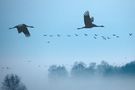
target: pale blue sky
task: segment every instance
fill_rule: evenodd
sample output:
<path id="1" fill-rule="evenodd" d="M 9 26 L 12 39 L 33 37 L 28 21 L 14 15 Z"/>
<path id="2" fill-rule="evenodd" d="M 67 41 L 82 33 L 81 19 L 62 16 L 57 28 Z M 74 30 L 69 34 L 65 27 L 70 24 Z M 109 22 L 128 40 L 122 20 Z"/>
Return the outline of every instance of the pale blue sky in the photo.
<path id="1" fill-rule="evenodd" d="M 47 70 L 46 65 L 59 64 L 65 64 L 67 68 L 71 68 L 70 65 L 77 61 L 82 61 L 87 64 L 91 62 L 95 62 L 99 63 L 100 61 L 104 60 L 114 65 L 121 65 L 131 61 L 135 59 L 135 17 L 134 19 L 135 13 L 135 0 L 0 0 L 0 32 L 1 30 L 0 37 L 0 67 L 11 67 L 7 70 L 0 68 L 0 83 L 4 77 L 8 73 L 14 73 L 20 76 L 26 85 L 29 90 L 45 90 L 44 88 L 46 80 L 45 79 L 45 74 Z M 95 28 L 89 29 L 77 30 L 77 28 L 83 26 L 83 13 L 87 10 L 89 10 L 91 17 L 92 15 L 95 19 L 94 23 L 98 25 L 104 25 L 104 28 Z M 7 28 L 23 23 L 30 25 L 32 25 L 36 28 L 28 30 L 31 32 L 31 37 L 27 38 L 22 34 L 18 34 L 16 29 L 11 30 Z M 63 35 L 60 37 L 44 37 L 44 34 L 52 35 L 61 34 Z M 100 36 L 109 36 L 112 38 L 109 40 L 104 40 Z M 73 36 L 69 37 L 65 36 L 69 34 L 74 35 L 75 33 L 79 34 L 79 37 Z M 99 35 L 99 38 L 96 40 L 92 37 L 95 33 Z M 120 38 L 114 38 L 111 34 L 116 34 L 120 36 Z M 131 31 L 134 35 L 131 37 L 128 35 Z M 84 36 L 85 33 L 89 35 L 88 37 Z M 48 45 L 47 41 L 51 41 Z M 27 62 L 30 60 L 32 62 Z"/>
<path id="2" fill-rule="evenodd" d="M 0 38 L 0 63 L 8 62 L 13 63 L 18 60 L 30 60 L 37 63 L 42 64 L 42 63 L 47 64 L 72 64 L 76 61 L 82 61 L 86 63 L 93 62 L 99 62 L 104 60 L 112 64 L 117 63 L 115 64 L 120 64 L 125 63 L 131 61 L 135 59 L 135 36 L 129 37 L 127 34 L 131 32 L 135 34 L 135 29 L 134 25 L 135 21 L 134 17 L 135 15 L 135 0 L 0 0 L 0 31 L 1 29 Z M 104 25 L 104 28 L 96 28 L 79 30 L 75 29 L 83 26 L 83 13 L 87 10 L 89 10 L 91 16 L 94 16 L 95 19 L 94 23 L 98 25 Z M 32 25 L 36 28 L 30 30 L 31 34 L 31 38 L 27 38 L 22 34 L 18 34 L 16 30 L 10 30 L 7 28 L 23 23 L 30 25 Z M 101 37 L 96 40 L 92 38 L 95 33 L 101 36 L 110 36 L 112 39 L 104 41 Z M 60 37 L 43 37 L 44 34 L 54 35 L 59 34 L 64 35 Z M 69 34 L 74 36 L 75 32 L 81 36 L 77 37 L 73 36 L 71 38 L 65 36 Z M 114 33 L 120 36 L 119 39 L 112 37 Z M 89 34 L 88 38 L 84 36 L 85 33 Z M 50 40 L 50 44 L 46 43 Z"/>

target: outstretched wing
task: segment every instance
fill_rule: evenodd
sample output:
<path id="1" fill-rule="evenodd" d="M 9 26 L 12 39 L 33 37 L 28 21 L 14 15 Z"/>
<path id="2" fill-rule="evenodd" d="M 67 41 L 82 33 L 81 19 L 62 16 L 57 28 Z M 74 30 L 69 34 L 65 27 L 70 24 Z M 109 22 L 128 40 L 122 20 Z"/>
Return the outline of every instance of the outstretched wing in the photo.
<path id="1" fill-rule="evenodd" d="M 16 27 L 19 34 L 20 33 L 23 31 L 20 27 Z"/>
<path id="2" fill-rule="evenodd" d="M 27 38 L 28 36 L 29 38 L 30 34 L 27 28 L 26 27 L 23 31 L 23 32 Z"/>
<path id="3" fill-rule="evenodd" d="M 94 17 L 89 18 L 91 19 L 91 22 L 94 22 Z"/>
<path id="4" fill-rule="evenodd" d="M 94 19 L 92 20 L 89 15 L 89 11 L 86 11 L 84 14 L 84 20 L 85 26 L 91 26 L 92 23 Z"/>

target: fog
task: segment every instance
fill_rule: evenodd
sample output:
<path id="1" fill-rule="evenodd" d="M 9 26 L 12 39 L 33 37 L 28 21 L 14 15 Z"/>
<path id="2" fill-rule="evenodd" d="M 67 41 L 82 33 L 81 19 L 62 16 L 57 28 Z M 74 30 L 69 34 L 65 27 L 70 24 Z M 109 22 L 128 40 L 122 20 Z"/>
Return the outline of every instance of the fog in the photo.
<path id="1" fill-rule="evenodd" d="M 31 78 L 30 82 L 28 79 L 26 81 L 24 77 L 23 79 L 25 80 L 22 80 L 25 85 L 26 85 L 27 89 L 28 90 L 133 90 L 135 89 L 134 85 L 135 87 L 135 77 L 107 77 L 102 77 L 98 76 L 89 78 L 90 79 L 86 78 L 75 78 L 77 79 L 69 78 L 61 78 L 63 79 L 58 78 L 53 80 L 48 80 L 50 79 L 44 78 L 44 79 L 40 77 L 37 76 L 37 78 Z"/>
<path id="2" fill-rule="evenodd" d="M 71 79 L 65 79 L 59 80 L 49 81 L 46 85 L 46 89 L 44 90 L 133 90 L 135 89 L 134 84 L 135 86 L 135 79 L 133 78 L 123 77 L 125 78 L 117 77 L 107 77 L 109 78 L 105 77 L 92 77 L 88 79 L 84 78 L 86 79 L 75 79 L 69 78 Z"/>
<path id="3" fill-rule="evenodd" d="M 104 75 L 100 73 L 100 74 L 96 72 L 95 73 L 88 76 L 82 73 L 82 70 L 79 77 L 78 73 L 79 74 L 77 71 L 78 74 L 71 73 L 73 69 L 73 67 L 72 68 L 67 67 L 64 69 L 68 72 L 64 72 L 64 75 L 63 72 L 65 70 L 60 68 L 64 68 L 64 66 L 56 66 L 50 67 L 52 66 L 46 67 L 44 66 L 46 65 L 38 65 L 35 63 L 31 64 L 24 63 L 26 64 L 21 63 L 23 64 L 10 66 L 8 70 L 7 71 L 6 66 L 2 69 L 1 67 L 0 77 L 1 75 L 0 82 L 0 87 L 1 87 L 5 77 L 8 74 L 15 74 L 19 76 L 21 80 L 22 83 L 26 86 L 27 90 L 134 90 L 135 88 L 135 79 L 134 75 L 126 75 L 118 74 L 112 75 L 104 74 Z M 129 64 L 132 64 L 133 66 L 134 62 L 133 62 Z M 81 63 L 77 64 L 77 65 L 81 65 L 79 64 Z M 88 68 L 88 65 L 87 67 L 84 68 Z M 51 68 L 53 69 L 48 69 Z M 60 71 L 63 70 L 62 72 Z M 80 71 L 80 68 L 79 69 Z M 84 69 L 83 70 L 84 72 Z"/>

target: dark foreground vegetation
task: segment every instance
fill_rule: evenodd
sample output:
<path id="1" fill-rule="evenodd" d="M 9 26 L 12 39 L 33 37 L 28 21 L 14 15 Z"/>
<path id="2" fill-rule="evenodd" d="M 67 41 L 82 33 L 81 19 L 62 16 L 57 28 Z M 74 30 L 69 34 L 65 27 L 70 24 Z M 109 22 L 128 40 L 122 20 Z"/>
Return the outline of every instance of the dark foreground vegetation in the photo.
<path id="1" fill-rule="evenodd" d="M 24 84 L 23 84 L 18 76 L 13 74 L 8 74 L 10 75 L 7 75 L 2 83 L 2 88 L 1 86 L 2 90 L 27 90 Z"/>

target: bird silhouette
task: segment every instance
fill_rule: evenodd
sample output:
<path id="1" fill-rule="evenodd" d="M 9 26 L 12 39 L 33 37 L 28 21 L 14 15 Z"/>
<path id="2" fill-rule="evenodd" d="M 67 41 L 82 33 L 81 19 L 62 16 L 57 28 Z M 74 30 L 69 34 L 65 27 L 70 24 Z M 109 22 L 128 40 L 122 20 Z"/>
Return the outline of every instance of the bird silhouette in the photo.
<path id="1" fill-rule="evenodd" d="M 132 36 L 134 34 L 130 33 L 129 32 L 129 36 Z"/>
<path id="2" fill-rule="evenodd" d="M 109 37 L 107 37 L 107 39 L 112 39 Z"/>
<path id="3" fill-rule="evenodd" d="M 48 36 L 46 34 L 42 36 Z"/>
<path id="4" fill-rule="evenodd" d="M 30 32 L 28 31 L 28 27 L 31 28 L 35 28 L 33 26 L 29 26 L 25 24 L 20 24 L 15 26 L 11 28 L 8 29 L 12 29 L 17 28 L 18 33 L 22 33 L 23 32 L 26 37 L 29 37 L 30 36 Z"/>
<path id="5" fill-rule="evenodd" d="M 57 37 L 60 37 L 62 35 L 58 34 L 57 33 Z"/>
<path id="6" fill-rule="evenodd" d="M 67 35 L 67 37 L 71 37 L 71 35 Z"/>
<path id="7" fill-rule="evenodd" d="M 101 36 L 105 41 L 106 39 L 106 37 L 102 36 Z"/>
<path id="8" fill-rule="evenodd" d="M 49 35 L 49 37 L 53 37 L 53 35 Z"/>
<path id="9" fill-rule="evenodd" d="M 88 36 L 88 34 L 84 34 L 84 36 Z"/>
<path id="10" fill-rule="evenodd" d="M 113 34 L 113 36 L 116 36 L 116 34 Z"/>
<path id="11" fill-rule="evenodd" d="M 7 71 L 9 68 L 10 67 L 6 67 Z"/>
<path id="12" fill-rule="evenodd" d="M 99 35 L 95 34 L 93 35 L 97 36 Z"/>
<path id="13" fill-rule="evenodd" d="M 119 38 L 119 36 L 116 36 L 116 38 Z"/>
<path id="14" fill-rule="evenodd" d="M 92 38 L 97 39 L 97 37 L 95 36 Z"/>
<path id="15" fill-rule="evenodd" d="M 80 28 L 76 28 L 79 29 L 87 28 L 100 27 L 105 27 L 103 25 L 99 25 L 93 24 L 94 20 L 94 17 L 90 17 L 89 12 L 90 11 L 86 11 L 84 14 L 84 22 L 85 26 Z"/>
<path id="16" fill-rule="evenodd" d="M 77 34 L 75 34 L 75 36 L 80 36 Z"/>
<path id="17" fill-rule="evenodd" d="M 48 45 L 50 42 L 51 41 L 47 41 Z"/>

